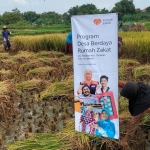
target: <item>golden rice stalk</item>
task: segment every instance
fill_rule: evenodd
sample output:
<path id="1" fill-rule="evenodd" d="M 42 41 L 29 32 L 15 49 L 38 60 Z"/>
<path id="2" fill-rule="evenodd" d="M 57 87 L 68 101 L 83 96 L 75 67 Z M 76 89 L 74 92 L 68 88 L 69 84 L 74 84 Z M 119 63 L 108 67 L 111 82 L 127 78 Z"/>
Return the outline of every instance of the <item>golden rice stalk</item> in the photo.
<path id="1" fill-rule="evenodd" d="M 0 116 L 0 121 L 8 121 L 6 120 L 16 114 L 17 110 L 15 103 L 17 94 L 15 85 L 9 80 L 4 80 L 6 81 L 0 82 L 0 90 L 1 88 L 0 93 L 0 113 L 1 111 Z"/>
<path id="2" fill-rule="evenodd" d="M 134 80 L 133 73 L 133 69 L 141 64 L 137 61 L 132 59 L 119 59 L 119 70 L 118 68 L 119 72 L 119 80 L 125 81 L 129 81 Z"/>
<path id="3" fill-rule="evenodd" d="M 32 78 L 47 80 L 51 80 L 49 81 L 53 82 L 59 79 L 59 74 L 60 74 L 58 69 L 53 67 L 49 67 L 48 66 L 44 67 L 41 67 L 33 69 L 27 72 L 26 75 L 27 79 L 34 79 Z"/>
<path id="4" fill-rule="evenodd" d="M 47 87 L 46 88 L 45 90 L 41 92 L 41 99 L 48 99 L 49 97 L 63 95 L 72 95 L 73 97 L 73 76 L 69 76 L 71 77 L 67 77 L 69 78 L 65 80 L 60 82 L 56 82 L 52 84 Z"/>
<path id="5" fill-rule="evenodd" d="M 143 63 L 150 62 L 150 43 L 149 32 L 125 32 L 123 33 L 119 33 L 119 37 L 120 35 L 123 39 L 122 55 L 123 59 L 125 56 L 125 58 L 136 59 L 141 62 Z"/>
<path id="6" fill-rule="evenodd" d="M 16 88 L 19 90 L 28 90 L 26 91 L 30 90 L 29 91 L 33 89 L 37 89 L 39 92 L 43 90 L 44 88 L 45 90 L 45 87 L 50 83 L 48 81 L 33 79 L 32 80 L 28 80 L 23 82 L 21 82 L 17 84 L 16 83 Z"/>
<path id="7" fill-rule="evenodd" d="M 14 61 L 10 58 L 6 59 L 4 59 L 0 61 L 0 69 L 10 70 L 14 70 L 18 69 L 19 63 L 18 63 Z"/>
<path id="8" fill-rule="evenodd" d="M 1 70 L 0 71 L 0 81 L 9 80 L 9 79 L 13 79 L 14 75 L 13 77 L 13 74 L 11 70 L 7 70 L 3 69 Z"/>
<path id="9" fill-rule="evenodd" d="M 29 36 L 16 36 L 12 38 L 14 45 L 14 49 L 11 50 L 13 51 L 17 51 L 21 50 L 37 52 L 43 50 L 52 50 L 64 52 L 65 50 L 65 38 L 66 38 L 65 34 L 49 34 L 45 35 Z"/>
<path id="10" fill-rule="evenodd" d="M 134 77 L 136 81 L 138 79 L 144 82 L 145 81 L 149 81 L 150 79 L 150 66 L 149 65 L 145 65 L 138 67 L 134 68 L 133 72 L 134 70 Z"/>

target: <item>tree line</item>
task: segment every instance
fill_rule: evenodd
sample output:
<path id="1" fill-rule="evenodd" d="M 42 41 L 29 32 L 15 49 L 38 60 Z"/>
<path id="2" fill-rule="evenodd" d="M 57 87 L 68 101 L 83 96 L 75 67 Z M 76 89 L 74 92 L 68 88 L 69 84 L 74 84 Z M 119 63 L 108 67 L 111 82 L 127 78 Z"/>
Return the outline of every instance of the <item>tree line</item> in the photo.
<path id="1" fill-rule="evenodd" d="M 93 4 L 84 4 L 80 6 L 76 5 L 77 6 L 72 7 L 66 12 L 63 14 L 59 14 L 53 11 L 48 12 L 44 12 L 40 14 L 37 14 L 37 13 L 33 11 L 29 11 L 22 13 L 16 8 L 14 9 L 10 12 L 5 12 L 1 15 L 0 16 L 0 24 L 6 24 L 4 25 L 13 24 L 26 25 L 30 24 L 41 25 L 63 24 L 70 24 L 71 20 L 72 19 L 70 19 L 72 15 L 76 15 L 93 14 L 99 14 L 112 13 L 117 12 L 119 15 L 119 20 L 122 21 L 131 21 L 146 20 L 150 20 L 150 6 L 148 7 L 147 8 L 145 12 L 142 12 L 139 8 L 135 8 L 135 5 L 133 4 L 133 0 L 122 0 L 119 2 L 115 3 L 115 5 L 110 11 L 105 8 L 101 9 L 99 9 Z"/>

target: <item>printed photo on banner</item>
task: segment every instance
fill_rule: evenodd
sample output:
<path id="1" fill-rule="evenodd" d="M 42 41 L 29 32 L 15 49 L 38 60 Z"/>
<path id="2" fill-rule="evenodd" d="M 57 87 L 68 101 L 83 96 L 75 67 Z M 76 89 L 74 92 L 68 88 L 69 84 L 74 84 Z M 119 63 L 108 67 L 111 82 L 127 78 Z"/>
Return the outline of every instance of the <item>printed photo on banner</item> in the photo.
<path id="1" fill-rule="evenodd" d="M 119 125 L 118 102 L 118 34 L 117 30 L 118 20 L 118 15 L 115 13 L 108 14 L 88 15 L 82 15 L 72 16 L 71 21 L 72 28 L 73 50 L 74 76 L 74 91 L 75 99 L 74 97 L 75 113 L 75 130 L 87 134 L 91 134 L 96 136 L 100 136 L 110 138 L 119 139 Z"/>
<path id="2" fill-rule="evenodd" d="M 106 75 L 102 75 L 98 81 L 92 79 L 92 71 L 90 70 L 85 70 L 84 75 L 84 80 L 80 82 L 79 87 L 77 91 L 77 95 L 75 98 L 75 103 L 79 102 L 80 104 L 80 108 L 81 114 L 79 124 L 79 131 L 91 134 L 94 134 L 98 136 L 103 136 L 107 137 L 114 138 L 115 134 L 115 126 L 113 122 L 110 120 L 114 119 L 118 118 L 118 117 L 114 100 L 113 92 L 110 89 L 107 84 L 109 79 Z"/>

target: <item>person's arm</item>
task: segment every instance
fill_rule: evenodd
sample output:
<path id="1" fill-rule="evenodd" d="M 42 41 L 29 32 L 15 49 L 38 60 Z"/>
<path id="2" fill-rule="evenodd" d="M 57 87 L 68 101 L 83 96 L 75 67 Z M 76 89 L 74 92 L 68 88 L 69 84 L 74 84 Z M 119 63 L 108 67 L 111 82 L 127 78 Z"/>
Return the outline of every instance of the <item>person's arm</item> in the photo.
<path id="1" fill-rule="evenodd" d="M 80 94 L 82 94 L 82 85 L 80 85 L 77 91 L 78 96 Z"/>
<path id="2" fill-rule="evenodd" d="M 7 30 L 9 36 L 10 34 L 12 33 Z"/>
<path id="3" fill-rule="evenodd" d="M 5 36 L 4 37 L 4 32 L 2 30 L 2 40 L 4 40 Z"/>
<path id="4" fill-rule="evenodd" d="M 84 100 L 79 97 L 80 96 L 75 96 L 74 100 L 75 104 L 77 102 L 83 103 Z"/>
<path id="5" fill-rule="evenodd" d="M 127 144 L 127 143 L 129 139 L 130 136 L 132 136 L 138 127 L 138 125 L 143 117 L 147 112 L 147 110 L 145 111 L 139 115 L 132 118 L 130 124 L 128 125 L 126 133 L 123 139 L 121 139 L 120 143 L 123 147 L 129 144 Z"/>

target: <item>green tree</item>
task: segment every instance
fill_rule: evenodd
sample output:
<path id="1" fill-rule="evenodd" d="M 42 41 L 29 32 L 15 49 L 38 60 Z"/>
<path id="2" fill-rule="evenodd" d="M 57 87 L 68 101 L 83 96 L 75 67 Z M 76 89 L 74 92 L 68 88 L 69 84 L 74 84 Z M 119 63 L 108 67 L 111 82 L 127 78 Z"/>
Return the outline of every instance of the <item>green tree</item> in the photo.
<path id="1" fill-rule="evenodd" d="M 16 8 L 11 11 L 13 12 L 4 12 L 4 14 L 2 16 L 2 20 L 3 24 L 12 24 L 17 22 L 23 20 L 22 16 L 20 12 L 17 8 Z"/>
<path id="2" fill-rule="evenodd" d="M 95 5 L 91 4 L 84 4 L 80 6 L 76 5 L 77 6 L 70 8 L 68 11 L 68 13 L 71 17 L 72 15 L 87 14 L 99 14 L 100 13 L 99 9 L 97 9 Z"/>
<path id="3" fill-rule="evenodd" d="M 25 20 L 31 23 L 38 21 L 36 20 L 41 16 L 39 14 L 35 14 L 37 13 L 33 11 L 26 11 L 28 12 L 24 12 L 22 15 L 24 19 Z"/>
<path id="4" fill-rule="evenodd" d="M 95 5 L 91 4 L 84 4 L 80 6 L 76 5 L 75 7 L 71 7 L 68 11 L 68 12 L 63 14 L 63 19 L 68 22 L 65 23 L 70 23 L 71 20 L 70 19 L 72 15 L 77 15 L 92 14 L 99 14 L 102 12 L 98 9 L 97 9 Z"/>
<path id="5" fill-rule="evenodd" d="M 150 13 L 150 6 L 146 8 L 146 12 Z"/>
<path id="6" fill-rule="evenodd" d="M 99 14 L 100 13 L 99 9 L 97 9 L 95 5 L 91 4 L 84 4 L 80 6 L 79 9 L 79 14 Z"/>
<path id="7" fill-rule="evenodd" d="M 102 14 L 108 13 L 110 12 L 106 9 L 104 8 L 100 10 L 101 15 Z"/>
<path id="8" fill-rule="evenodd" d="M 41 14 L 39 20 L 38 18 L 38 22 L 41 22 L 41 20 L 46 20 L 42 23 L 47 24 L 61 24 L 62 22 L 62 15 L 59 14 L 53 11 L 51 12 L 45 12 Z"/>
<path id="9" fill-rule="evenodd" d="M 2 20 L 2 16 L 0 14 L 0 25 L 4 24 L 3 23 Z"/>
<path id="10" fill-rule="evenodd" d="M 122 15 L 119 15 L 119 19 L 125 14 L 135 14 L 136 12 L 135 5 L 133 4 L 133 0 L 122 0 L 119 2 L 115 3 L 115 7 L 112 8 L 111 12 L 118 12 L 120 14 Z"/>
<path id="11" fill-rule="evenodd" d="M 62 19 L 65 24 L 69 24 L 70 22 L 70 15 L 68 13 L 64 13 L 62 16 Z"/>

